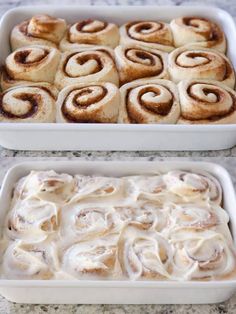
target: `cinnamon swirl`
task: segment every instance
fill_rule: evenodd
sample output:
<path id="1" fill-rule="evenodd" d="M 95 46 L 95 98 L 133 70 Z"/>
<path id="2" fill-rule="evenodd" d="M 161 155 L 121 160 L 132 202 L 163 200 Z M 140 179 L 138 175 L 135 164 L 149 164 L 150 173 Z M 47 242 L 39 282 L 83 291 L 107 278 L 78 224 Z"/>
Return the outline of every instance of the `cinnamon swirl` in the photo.
<path id="1" fill-rule="evenodd" d="M 215 80 L 220 82 L 232 88 L 234 87 L 235 83 L 235 75 L 233 67 L 229 60 L 226 56 L 219 52 L 209 49 L 197 48 L 199 49 L 189 49 L 186 47 L 182 47 L 176 49 L 169 54 L 168 63 L 168 69 L 170 76 L 171 80 L 175 82 L 179 82 L 186 79 L 202 79 Z"/>
<path id="2" fill-rule="evenodd" d="M 220 83 L 215 81 L 201 80 L 187 80 L 179 83 L 178 87 L 180 96 L 181 114 L 180 118 L 178 121 L 179 124 L 236 124 L 236 92 L 232 89 Z"/>
<path id="3" fill-rule="evenodd" d="M 119 106 L 119 90 L 114 84 L 110 83 L 102 83 L 79 84 L 66 87 L 60 92 L 58 97 L 57 104 L 57 122 L 69 123 L 80 123 L 84 122 L 91 123 L 113 123 L 117 122 Z"/>
<path id="4" fill-rule="evenodd" d="M 224 53 L 226 52 L 226 41 L 224 33 L 220 27 L 215 23 L 207 19 L 200 17 L 180 17 L 182 18 L 177 18 L 171 21 L 170 26 L 172 31 L 175 47 L 187 46 L 192 48 L 195 47 L 212 48 Z"/>
<path id="5" fill-rule="evenodd" d="M 123 45 L 130 44 L 134 44 L 139 46 L 144 46 L 169 52 L 174 49 L 172 34 L 170 28 L 170 26 L 166 23 L 158 21 L 132 21 L 134 22 L 129 22 L 125 24 L 120 27 L 120 44 Z"/>
<path id="6" fill-rule="evenodd" d="M 119 80 L 118 75 L 115 64 L 113 53 L 111 49 L 105 47 L 101 47 L 97 47 L 91 48 L 84 50 L 69 51 L 62 54 L 62 57 L 56 74 L 55 81 L 56 86 L 60 89 L 70 85 L 82 83 L 105 82 L 110 82 L 116 85 L 119 85 Z"/>
<path id="7" fill-rule="evenodd" d="M 62 40 L 60 44 L 60 50 L 63 51 L 77 50 L 83 47 L 96 46 L 96 45 L 107 46 L 113 48 L 117 46 L 119 42 L 119 29 L 115 24 L 102 21 L 89 19 L 89 20 L 80 21 L 71 25 L 68 29 L 66 34 Z"/>
<path id="8" fill-rule="evenodd" d="M 121 123 L 163 123 L 161 124 L 176 123 L 179 117 L 180 111 L 179 98 L 175 84 L 167 80 L 155 79 L 140 79 L 124 85 L 120 88 L 121 98 L 121 103 L 118 122 Z"/>
<path id="9" fill-rule="evenodd" d="M 30 46 L 17 49 L 6 58 L 5 65 L 1 77 L 1 86 L 3 90 L 4 90 L 17 85 L 22 85 L 22 83 L 37 82 L 44 82 L 53 83 L 55 75 L 58 65 L 60 58 L 60 53 L 57 49 L 45 46 Z"/>
<path id="10" fill-rule="evenodd" d="M 46 83 L 36 84 L 21 86 L 17 86 L 0 93 L 0 123 L 3 122 L 38 123 L 42 123 L 55 122 L 56 114 L 56 100 L 58 92 L 54 87 Z"/>
<path id="11" fill-rule="evenodd" d="M 167 66 L 167 53 L 158 50 L 145 47 L 140 47 L 133 45 L 128 45 L 126 46 L 119 46 L 115 48 L 115 52 L 116 64 L 118 69 L 120 81 L 121 85 L 127 83 L 136 79 L 150 77 L 161 78 L 168 79 Z"/>
<path id="12" fill-rule="evenodd" d="M 57 18 L 47 15 L 41 14 L 43 15 L 38 15 L 34 16 L 29 20 L 24 21 L 13 28 L 10 39 L 12 50 L 16 50 L 17 49 L 25 46 L 36 45 L 43 45 L 53 47 L 57 47 L 63 36 L 66 30 L 66 21 L 63 19 Z"/>

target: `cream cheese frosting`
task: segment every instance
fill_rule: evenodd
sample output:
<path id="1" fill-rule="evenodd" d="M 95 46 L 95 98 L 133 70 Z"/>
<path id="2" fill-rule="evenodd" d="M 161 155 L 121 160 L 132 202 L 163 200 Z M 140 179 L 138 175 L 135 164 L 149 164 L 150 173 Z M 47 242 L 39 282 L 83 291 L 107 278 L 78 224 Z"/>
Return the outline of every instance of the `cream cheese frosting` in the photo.
<path id="1" fill-rule="evenodd" d="M 17 182 L 14 189 L 10 208 L 6 216 L 1 244 L 1 277 L 11 279 L 29 279 L 134 280 L 217 280 L 236 277 L 236 252 L 228 225 L 230 217 L 223 208 L 222 189 L 218 180 L 209 173 L 178 170 L 161 173 L 117 178 L 113 177 L 60 174 L 52 171 L 34 171 Z"/>

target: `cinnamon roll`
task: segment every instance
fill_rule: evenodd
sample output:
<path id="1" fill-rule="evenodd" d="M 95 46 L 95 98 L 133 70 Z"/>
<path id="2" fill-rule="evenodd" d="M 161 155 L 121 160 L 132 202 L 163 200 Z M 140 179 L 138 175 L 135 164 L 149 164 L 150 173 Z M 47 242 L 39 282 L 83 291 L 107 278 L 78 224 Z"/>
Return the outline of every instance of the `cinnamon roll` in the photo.
<path id="1" fill-rule="evenodd" d="M 169 52 L 174 49 L 172 34 L 170 28 L 170 26 L 166 23 L 158 21 L 132 21 L 134 22 L 129 22 L 125 24 L 120 27 L 120 44 L 122 45 L 131 44 L 135 44 L 139 46 L 144 46 Z"/>
<path id="2" fill-rule="evenodd" d="M 163 180 L 165 184 L 168 191 L 172 193 L 181 197 L 181 199 L 190 202 L 197 199 L 208 200 L 215 203 L 220 205 L 222 202 L 222 189 L 220 184 L 216 178 L 212 176 L 208 173 L 192 173 L 187 171 L 183 171 L 175 170 L 176 171 L 171 171 L 164 175 L 163 176 Z"/>
<path id="3" fill-rule="evenodd" d="M 41 15 L 37 15 L 28 20 L 24 21 L 13 28 L 10 39 L 12 50 L 16 50 L 17 49 L 25 46 L 36 45 L 43 45 L 53 47 L 57 47 L 63 36 L 66 30 L 66 21 L 60 18 L 56 18 L 48 15 L 43 14 Z"/>
<path id="4" fill-rule="evenodd" d="M 121 103 L 119 111 L 119 117 L 118 121 L 121 123 L 150 123 L 173 124 L 179 119 L 180 111 L 179 98 L 175 84 L 167 80 L 157 79 L 140 79 L 124 85 L 120 88 L 121 98 Z"/>
<path id="5" fill-rule="evenodd" d="M 57 49 L 45 46 L 30 46 L 17 49 L 6 58 L 5 65 L 2 72 L 1 79 L 1 86 L 3 90 L 4 90 L 17 85 L 22 85 L 22 83 L 31 82 L 44 82 L 53 83 L 55 75 L 58 65 L 60 58 L 60 53 Z"/>
<path id="6" fill-rule="evenodd" d="M 235 75 L 233 67 L 229 60 L 226 56 L 221 53 L 211 49 L 195 48 L 197 49 L 189 49 L 186 47 L 182 47 L 176 49 L 169 54 L 168 61 L 168 69 L 170 76 L 171 80 L 175 82 L 179 82 L 186 79 L 200 79 L 215 80 L 220 82 L 232 88 L 234 87 L 235 83 Z"/>
<path id="7" fill-rule="evenodd" d="M 130 224 L 122 231 L 118 242 L 118 260 L 124 276 L 132 280 L 148 279 L 153 280 L 170 279 L 172 271 L 172 259 L 173 251 L 172 247 L 162 235 L 154 231 L 142 230 L 136 225 Z"/>
<path id="8" fill-rule="evenodd" d="M 179 83 L 178 87 L 180 96 L 181 114 L 180 118 L 178 121 L 179 124 L 236 124 L 236 92 L 232 89 L 228 87 L 223 84 L 216 81 L 200 80 L 187 80 Z"/>
<path id="9" fill-rule="evenodd" d="M 62 258 L 61 267 L 64 272 L 70 275 L 75 278 L 82 279 L 108 279 L 114 276 L 115 271 L 116 253 L 116 247 L 112 241 L 105 241 L 99 238 L 92 241 L 86 242 L 82 242 L 75 244 L 71 246 L 62 254 Z"/>
<path id="10" fill-rule="evenodd" d="M 129 45 L 125 46 L 119 46 L 115 48 L 115 52 L 116 64 L 118 69 L 120 81 L 121 85 L 122 84 L 141 78 L 151 77 L 155 76 L 155 78 L 168 78 L 167 67 L 167 53 L 158 50 L 145 47 L 140 47 L 133 45 Z"/>
<path id="11" fill-rule="evenodd" d="M 11 244 L 7 249 L 3 257 L 2 268 L 3 273 L 5 278 L 10 279 L 37 279 L 44 280 L 53 279 L 54 275 L 54 271 L 58 268 L 58 261 L 56 251 L 53 245 L 49 245 L 42 243 L 31 244 L 23 242 L 19 240 L 11 243 Z"/>
<path id="12" fill-rule="evenodd" d="M 5 227 L 6 229 L 6 236 L 13 240 L 18 239 L 22 240 L 25 242 L 29 241 L 31 242 L 36 242 L 43 241 L 54 234 L 58 230 L 60 221 L 60 212 L 58 207 L 56 204 L 38 200 L 32 199 L 27 199 L 18 204 L 9 213 L 6 219 Z"/>
<path id="13" fill-rule="evenodd" d="M 93 20 L 89 19 L 89 20 L 80 21 L 71 25 L 68 29 L 66 34 L 60 43 L 60 50 L 63 51 L 77 50 L 83 47 L 86 47 L 98 45 L 107 46 L 113 48 L 117 46 L 119 42 L 119 29 L 115 24 L 102 21 L 98 20 Z"/>
<path id="14" fill-rule="evenodd" d="M 236 265 L 235 252 L 232 246 L 232 239 L 230 244 L 223 235 L 211 230 L 204 230 L 206 231 L 191 232 L 181 231 L 174 234 L 171 242 L 175 244 L 176 249 L 173 258 L 173 268 L 177 278 L 181 278 L 184 280 L 220 280 L 232 275 L 235 275 Z"/>
<path id="15" fill-rule="evenodd" d="M 226 52 L 226 41 L 224 33 L 220 27 L 220 26 L 213 22 L 207 19 L 200 17 L 180 17 L 182 18 L 177 18 L 171 21 L 170 26 L 172 31 L 175 47 L 187 46 L 192 48 L 195 47 L 212 48 L 224 53 Z"/>
<path id="16" fill-rule="evenodd" d="M 29 175 L 21 179 L 16 186 L 14 190 L 13 201 L 14 205 L 18 201 L 31 198 L 37 199 L 45 201 L 52 202 L 59 204 L 64 204 L 68 202 L 72 197 L 75 192 L 76 188 L 76 180 L 71 176 L 67 174 L 58 174 L 52 170 L 50 171 L 31 171 Z"/>
<path id="17" fill-rule="evenodd" d="M 110 83 L 96 82 L 98 83 L 92 83 L 72 85 L 64 88 L 59 94 L 57 102 L 57 122 L 66 123 L 80 123 L 84 122 L 91 123 L 113 123 L 117 122 L 119 106 L 119 90 L 114 84 Z"/>
<path id="18" fill-rule="evenodd" d="M 45 83 L 34 84 L 30 85 L 17 86 L 0 93 L 0 122 L 36 123 L 42 123 L 55 122 L 56 112 L 56 100 L 58 92 L 54 87 L 49 84 Z"/>
<path id="19" fill-rule="evenodd" d="M 58 88 L 61 89 L 67 86 L 82 83 L 86 84 L 96 82 L 110 82 L 118 86 L 119 82 L 118 74 L 116 68 L 112 50 L 104 47 L 94 47 L 87 50 L 82 50 L 70 51 L 63 53 L 55 78 L 55 83 Z"/>

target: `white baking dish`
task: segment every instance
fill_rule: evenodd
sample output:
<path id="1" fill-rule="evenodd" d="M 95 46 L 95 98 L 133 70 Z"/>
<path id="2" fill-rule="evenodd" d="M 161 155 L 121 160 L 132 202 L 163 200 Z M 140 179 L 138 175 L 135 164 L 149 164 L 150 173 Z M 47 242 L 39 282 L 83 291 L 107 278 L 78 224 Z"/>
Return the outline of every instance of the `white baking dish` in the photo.
<path id="1" fill-rule="evenodd" d="M 136 281 L 138 282 L 122 281 L 92 281 L 66 280 L 62 281 L 38 280 L 0 280 L 0 293 L 10 301 L 25 303 L 72 303 L 95 304 L 151 304 L 212 303 L 224 301 L 233 295 L 236 291 L 236 280 L 199 282 Z M 13 185 L 21 177 L 28 174 L 31 169 L 40 170 L 53 169 L 59 172 L 89 174 L 101 174 L 109 176 L 121 176 L 137 174 L 147 174 L 175 169 L 202 171 L 207 171 L 214 175 L 221 183 L 223 190 L 223 195 L 224 207 L 227 211 L 230 217 L 231 223 L 230 227 L 234 240 L 236 244 L 236 199 L 234 189 L 228 172 L 223 168 L 217 164 L 201 162 L 138 162 L 134 161 L 126 162 L 89 162 L 67 161 L 44 161 L 42 162 L 29 162 L 17 165 L 9 170 L 3 182 L 0 198 L 0 220 L 3 224 L 5 214 L 9 208 Z"/>
<path id="2" fill-rule="evenodd" d="M 8 149 L 27 150 L 216 150 L 229 148 L 236 145 L 236 125 L 139 125 L 75 124 L 11 124 L 0 124 L 0 145 Z M 175 7 L 171 6 L 126 6 L 62 6 L 58 5 L 57 7 L 51 6 L 32 6 L 15 8 L 7 12 L 3 17 L 0 24 L 0 61 L 2 64 L 10 51 L 9 40 L 10 32 L 14 25 L 36 14 L 45 13 L 64 18 L 69 22 L 87 18 L 98 18 L 116 22 L 120 24 L 130 20 L 148 19 L 169 21 L 175 17 L 199 15 L 214 20 L 222 26 L 226 34 L 228 41 L 228 54 L 236 69 L 236 52 L 235 48 L 236 36 L 236 28 L 233 19 L 226 11 L 216 8 L 201 6 L 180 6 Z"/>

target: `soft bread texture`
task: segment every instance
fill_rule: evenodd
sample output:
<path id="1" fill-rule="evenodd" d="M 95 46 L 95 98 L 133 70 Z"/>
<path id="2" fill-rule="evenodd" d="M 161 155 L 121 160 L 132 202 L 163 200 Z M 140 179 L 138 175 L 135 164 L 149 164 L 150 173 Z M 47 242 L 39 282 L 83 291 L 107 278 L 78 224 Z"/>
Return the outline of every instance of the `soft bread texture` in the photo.
<path id="1" fill-rule="evenodd" d="M 116 123 L 118 118 L 118 114 L 120 98 L 119 95 L 119 90 L 114 84 L 110 83 L 101 83 L 97 83 L 85 84 L 79 84 L 66 87 L 60 92 L 57 102 L 57 122 L 70 123 L 79 123 L 83 122 L 92 123 Z"/>
<path id="2" fill-rule="evenodd" d="M 121 102 L 118 123 L 148 123 L 173 124 L 178 120 L 180 113 L 180 109 L 178 92 L 175 84 L 167 80 L 157 79 L 151 78 L 153 79 L 140 79 L 124 85 L 120 88 Z"/>
<path id="3" fill-rule="evenodd" d="M 118 45 L 120 36 L 119 35 L 119 28 L 115 24 L 102 21 L 98 20 L 84 20 L 70 25 L 65 35 L 60 44 L 60 51 L 66 51 L 75 50 L 83 48 L 88 48 L 91 46 L 97 46 L 95 45 L 106 46 L 113 48 Z"/>
<path id="4" fill-rule="evenodd" d="M 117 68 L 119 73 L 120 83 L 122 85 L 131 81 L 142 78 L 151 77 L 168 79 L 167 64 L 167 53 L 159 50 L 146 47 L 142 47 L 135 45 L 128 45 L 124 46 L 119 46 L 114 49 Z"/>
<path id="5" fill-rule="evenodd" d="M 70 51 L 63 53 L 61 59 L 55 78 L 55 84 L 59 90 L 67 86 L 81 83 L 102 82 L 110 82 L 116 85 L 120 84 L 117 70 L 115 64 L 113 50 L 106 47 L 97 46 L 92 48 L 86 49 L 82 49 L 74 51 Z"/>
<path id="6" fill-rule="evenodd" d="M 135 44 L 139 46 L 143 46 L 169 52 L 173 50 L 174 48 L 172 35 L 169 24 L 163 22 L 155 21 L 133 21 L 125 24 L 120 27 L 120 44 L 122 45 L 131 44 Z"/>
<path id="7" fill-rule="evenodd" d="M 200 48 L 194 49 L 190 49 L 186 47 L 182 47 L 176 49 L 169 54 L 168 61 L 168 69 L 171 80 L 177 83 L 183 80 L 188 79 L 204 79 L 215 80 L 220 82 L 234 89 L 235 83 L 235 73 L 232 65 L 228 58 L 223 54 L 212 49 L 206 49 Z"/>
<path id="8" fill-rule="evenodd" d="M 65 19 L 56 18 L 48 15 L 39 15 L 33 16 L 30 20 L 24 21 L 13 28 L 10 39 L 12 50 L 16 50 L 17 49 L 25 46 L 36 45 L 43 45 L 53 47 L 58 47 L 59 43 L 64 35 L 67 27 Z"/>
<path id="9" fill-rule="evenodd" d="M 55 122 L 56 114 L 56 100 L 58 92 L 53 86 L 47 83 L 34 83 L 36 84 L 19 86 L 6 90 L 0 94 L 0 122 L 21 123 L 42 123 Z"/>
<path id="10" fill-rule="evenodd" d="M 216 81 L 202 80 L 186 80 L 179 83 L 178 86 L 180 100 L 181 110 L 181 116 L 178 122 L 180 124 L 236 124 L 236 92 L 232 89 L 228 87 L 223 84 Z"/>
<path id="11" fill-rule="evenodd" d="M 177 18 L 171 21 L 170 25 L 173 36 L 174 43 L 175 47 L 186 46 L 190 48 L 210 48 L 215 49 L 223 53 L 227 52 L 226 51 L 226 41 L 224 33 L 220 27 L 215 23 L 207 19 L 200 17 L 180 17 L 182 18 Z"/>
<path id="12" fill-rule="evenodd" d="M 3 90 L 4 90 L 17 85 L 28 82 L 47 82 L 53 84 L 55 76 L 60 59 L 60 52 L 56 49 L 51 47 L 43 46 L 38 46 L 37 45 L 33 46 L 23 47 L 16 50 L 7 57 L 3 69 L 1 76 L 1 86 Z"/>
<path id="13" fill-rule="evenodd" d="M 10 208 L 4 222 L 2 245 L 1 277 L 11 279 L 34 279 L 53 280 L 57 279 L 120 280 L 173 280 L 177 281 L 204 280 L 202 281 L 229 279 L 235 278 L 236 262 L 235 250 L 228 225 L 229 217 L 227 213 L 222 207 L 222 190 L 219 181 L 207 172 L 191 172 L 178 169 L 161 173 L 116 178 L 112 177 L 60 174 L 53 171 L 34 171 L 19 180 L 15 187 Z"/>

